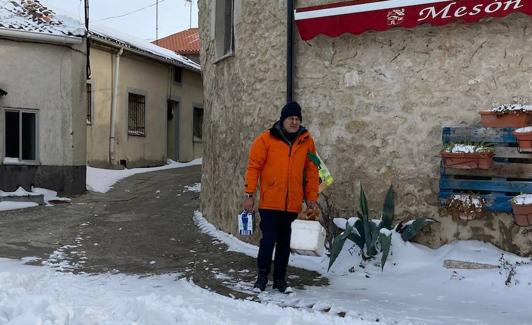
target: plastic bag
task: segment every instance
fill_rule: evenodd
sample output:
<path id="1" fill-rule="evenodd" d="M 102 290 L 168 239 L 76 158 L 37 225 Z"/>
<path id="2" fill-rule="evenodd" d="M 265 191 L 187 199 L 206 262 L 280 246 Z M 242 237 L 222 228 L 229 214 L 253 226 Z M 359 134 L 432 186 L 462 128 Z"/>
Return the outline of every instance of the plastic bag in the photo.
<path id="1" fill-rule="evenodd" d="M 238 216 L 238 230 L 240 235 L 244 236 L 248 236 L 253 234 L 253 227 L 254 211 L 249 212 L 245 210 L 242 210 Z"/>

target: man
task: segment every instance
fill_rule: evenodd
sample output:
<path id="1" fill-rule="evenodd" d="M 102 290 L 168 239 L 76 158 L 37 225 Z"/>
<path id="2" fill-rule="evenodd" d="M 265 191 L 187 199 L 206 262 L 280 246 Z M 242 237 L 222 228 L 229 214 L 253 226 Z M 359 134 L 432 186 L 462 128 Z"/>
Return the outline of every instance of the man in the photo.
<path id="1" fill-rule="evenodd" d="M 271 129 L 265 131 L 255 139 L 250 149 L 248 165 L 246 170 L 243 208 L 252 212 L 254 205 L 254 195 L 260 178 L 260 187 L 259 212 L 261 217 L 260 226 L 262 234 L 257 260 L 258 274 L 255 286 L 263 292 L 267 286 L 274 248 L 275 252 L 273 279 L 273 288 L 285 293 L 288 286 L 286 280 L 286 272 L 290 251 L 291 224 L 297 217 L 302 208 L 303 199 L 309 209 L 316 209 L 319 185 L 318 169 L 308 156 L 309 152 L 316 153 L 315 144 L 310 134 L 301 124 L 302 119 L 301 108 L 297 102 L 290 102 L 282 108 L 280 120 L 275 123 Z"/>

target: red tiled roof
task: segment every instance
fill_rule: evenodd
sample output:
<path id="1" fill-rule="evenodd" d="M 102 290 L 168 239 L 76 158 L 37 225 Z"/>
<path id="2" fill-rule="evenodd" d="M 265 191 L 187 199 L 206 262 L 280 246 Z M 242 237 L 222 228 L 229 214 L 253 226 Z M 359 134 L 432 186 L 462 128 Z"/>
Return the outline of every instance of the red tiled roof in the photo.
<path id="1" fill-rule="evenodd" d="M 200 45 L 199 32 L 198 28 L 190 28 L 190 29 L 179 32 L 158 40 L 158 42 L 151 42 L 157 45 L 173 51 L 179 54 L 185 55 L 188 54 L 199 54 L 200 50 Z"/>

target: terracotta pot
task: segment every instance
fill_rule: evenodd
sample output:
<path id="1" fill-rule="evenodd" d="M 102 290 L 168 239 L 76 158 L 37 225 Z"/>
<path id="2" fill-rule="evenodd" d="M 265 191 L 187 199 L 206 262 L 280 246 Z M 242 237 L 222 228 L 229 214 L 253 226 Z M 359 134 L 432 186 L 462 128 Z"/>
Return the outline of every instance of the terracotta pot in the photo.
<path id="1" fill-rule="evenodd" d="M 441 152 L 440 155 L 443 160 L 445 168 L 462 169 L 491 169 L 494 155 L 493 153 L 459 153 Z"/>
<path id="2" fill-rule="evenodd" d="M 532 225 L 532 204 L 527 204 L 523 205 L 519 204 L 513 204 L 512 202 L 512 206 L 514 217 L 515 223 L 520 226 L 528 226 Z"/>
<path id="3" fill-rule="evenodd" d="M 532 152 L 532 132 L 524 132 L 526 133 L 521 132 L 517 132 L 513 131 L 512 134 L 517 138 L 519 146 L 519 151 L 522 152 Z"/>
<path id="4" fill-rule="evenodd" d="M 488 111 L 480 111 L 479 113 L 481 116 L 481 123 L 484 127 L 503 128 L 507 127 L 510 128 L 517 128 L 524 127 L 529 125 L 530 118 L 530 114 L 521 112 L 515 113 L 511 113 L 501 114 L 496 112 Z"/>

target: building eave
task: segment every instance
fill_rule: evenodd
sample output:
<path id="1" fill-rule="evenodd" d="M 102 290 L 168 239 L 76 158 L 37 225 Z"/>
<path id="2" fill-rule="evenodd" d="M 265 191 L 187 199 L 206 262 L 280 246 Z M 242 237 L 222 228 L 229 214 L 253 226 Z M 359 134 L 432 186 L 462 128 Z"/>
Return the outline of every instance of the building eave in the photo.
<path id="1" fill-rule="evenodd" d="M 152 59 L 156 61 L 168 64 L 186 69 L 195 72 L 201 72 L 201 70 L 191 66 L 179 61 L 163 57 L 137 48 L 132 46 L 125 42 L 121 41 L 115 41 L 108 38 L 92 32 L 89 35 L 89 39 L 93 42 L 97 42 L 109 47 L 117 49 L 123 48 L 125 51 L 141 56 Z"/>
<path id="2" fill-rule="evenodd" d="M 49 43 L 53 44 L 68 45 L 72 45 L 81 44 L 84 36 L 74 36 L 60 35 L 46 34 L 38 32 L 10 29 L 0 27 L 0 38 L 23 40 L 32 42 Z"/>

